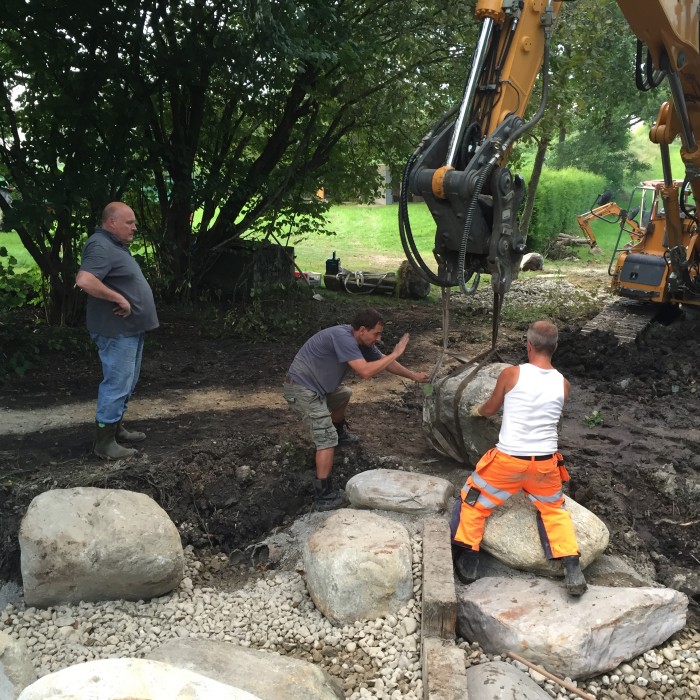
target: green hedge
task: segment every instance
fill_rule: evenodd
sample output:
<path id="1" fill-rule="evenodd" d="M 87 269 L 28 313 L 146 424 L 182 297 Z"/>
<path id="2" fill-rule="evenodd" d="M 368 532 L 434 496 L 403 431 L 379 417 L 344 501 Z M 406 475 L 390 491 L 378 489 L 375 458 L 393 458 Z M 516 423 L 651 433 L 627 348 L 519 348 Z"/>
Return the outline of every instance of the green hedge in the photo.
<path id="1" fill-rule="evenodd" d="M 577 222 L 577 216 L 589 210 L 593 205 L 598 194 L 602 193 L 606 187 L 605 179 L 601 176 L 571 168 L 559 170 L 544 169 L 538 185 L 534 209 L 527 242 L 528 250 L 546 254 L 552 242 L 560 232 L 580 236 L 580 229 Z"/>

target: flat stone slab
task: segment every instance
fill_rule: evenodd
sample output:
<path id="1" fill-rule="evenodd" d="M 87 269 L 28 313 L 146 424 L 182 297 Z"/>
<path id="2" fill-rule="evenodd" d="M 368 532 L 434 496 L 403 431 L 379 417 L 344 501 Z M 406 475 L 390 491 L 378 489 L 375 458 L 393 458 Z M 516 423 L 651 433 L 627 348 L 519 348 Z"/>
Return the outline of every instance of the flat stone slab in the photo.
<path id="1" fill-rule="evenodd" d="M 580 598 L 572 598 L 566 592 L 563 584 L 546 579 L 528 580 L 513 578 L 483 578 L 459 590 L 457 632 L 465 639 L 478 642 L 486 652 L 502 654 L 513 651 L 560 677 L 584 678 L 604 673 L 660 644 L 685 626 L 688 603 L 687 597 L 678 591 L 662 588 L 613 588 L 593 586 Z"/>

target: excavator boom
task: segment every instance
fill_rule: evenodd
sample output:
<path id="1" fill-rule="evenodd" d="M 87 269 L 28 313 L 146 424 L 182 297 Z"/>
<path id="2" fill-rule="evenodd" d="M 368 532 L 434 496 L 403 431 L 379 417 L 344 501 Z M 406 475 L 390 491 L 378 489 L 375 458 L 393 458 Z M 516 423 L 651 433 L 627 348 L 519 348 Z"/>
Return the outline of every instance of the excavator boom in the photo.
<path id="1" fill-rule="evenodd" d="M 489 272 L 496 300 L 507 291 L 516 275 L 525 246 L 518 224 L 518 210 L 525 193 L 524 181 L 505 166 L 510 147 L 542 117 L 547 103 L 551 34 L 562 3 L 543 0 L 477 0 L 475 13 L 481 27 L 461 103 L 431 130 L 408 161 L 402 182 L 399 222 L 406 257 L 432 282 L 446 288 L 459 286 L 464 293 L 475 293 L 482 272 Z M 663 182 L 659 189 L 661 215 L 642 225 L 611 267 L 613 289 L 618 295 L 651 301 L 700 304 L 699 245 L 694 203 L 700 195 L 700 149 L 696 140 L 700 129 L 700 0 L 618 0 L 618 5 L 639 42 L 635 81 L 641 90 L 651 89 L 667 78 L 673 100 L 663 104 L 649 138 L 661 148 Z M 412 238 L 407 205 L 409 193 L 424 198 L 437 224 L 433 254 L 437 263 L 437 274 L 425 263 Z M 679 186 L 671 173 L 669 146 L 679 135 L 685 172 Z M 540 106 L 530 121 L 523 120 L 537 75 L 542 67 L 542 88 Z"/>

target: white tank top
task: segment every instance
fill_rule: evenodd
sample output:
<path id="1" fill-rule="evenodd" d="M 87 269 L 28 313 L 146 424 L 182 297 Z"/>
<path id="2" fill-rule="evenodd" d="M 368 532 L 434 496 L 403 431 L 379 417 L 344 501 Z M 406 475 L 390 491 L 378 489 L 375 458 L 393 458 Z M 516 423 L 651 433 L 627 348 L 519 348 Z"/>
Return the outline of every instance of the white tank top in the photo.
<path id="1" fill-rule="evenodd" d="M 555 369 L 542 369 L 528 363 L 519 366 L 519 377 L 515 386 L 504 395 L 503 417 L 497 449 L 509 455 L 520 456 L 543 455 L 557 452 L 558 446 L 557 425 L 561 415 L 564 403 L 564 376 Z"/>

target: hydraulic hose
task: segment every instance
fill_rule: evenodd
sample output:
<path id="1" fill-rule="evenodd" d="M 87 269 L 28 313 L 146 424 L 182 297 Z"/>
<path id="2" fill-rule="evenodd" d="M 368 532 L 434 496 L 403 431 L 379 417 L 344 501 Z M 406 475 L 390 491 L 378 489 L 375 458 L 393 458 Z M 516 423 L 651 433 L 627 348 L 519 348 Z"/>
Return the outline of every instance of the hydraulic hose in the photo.
<path id="1" fill-rule="evenodd" d="M 697 210 L 696 206 L 692 207 L 692 211 L 688 209 L 685 194 L 691 179 L 687 174 L 686 176 L 679 194 L 680 200 L 680 209 L 687 217 L 695 221 L 696 225 L 699 223 L 697 216 Z"/>
<path id="2" fill-rule="evenodd" d="M 413 167 L 425 148 L 432 140 L 434 134 L 439 131 L 442 127 L 458 110 L 460 106 L 455 106 L 439 119 L 418 145 L 407 162 L 402 176 L 399 206 L 399 228 L 401 243 L 409 263 L 415 268 L 420 268 L 430 282 L 442 287 L 449 286 L 434 273 L 425 262 L 417 248 L 410 224 L 410 219 L 408 211 L 408 200 L 409 182 Z"/>

